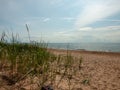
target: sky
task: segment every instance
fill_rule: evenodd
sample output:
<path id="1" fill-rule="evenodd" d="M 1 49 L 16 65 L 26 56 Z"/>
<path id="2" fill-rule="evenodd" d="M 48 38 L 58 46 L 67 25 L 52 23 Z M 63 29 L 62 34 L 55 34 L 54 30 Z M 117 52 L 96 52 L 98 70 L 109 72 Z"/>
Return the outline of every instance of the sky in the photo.
<path id="1" fill-rule="evenodd" d="M 27 31 L 25 25 L 26 24 L 27 24 L 29 28 L 30 36 L 31 40 L 39 41 L 42 40 L 52 43 L 70 43 L 91 42 L 103 42 L 120 43 L 120 0 L 0 0 L 0 38 L 3 31 L 5 31 L 8 35 L 9 38 L 13 32 L 15 36 L 19 34 L 20 40 L 23 41 L 27 42 L 29 40 Z"/>

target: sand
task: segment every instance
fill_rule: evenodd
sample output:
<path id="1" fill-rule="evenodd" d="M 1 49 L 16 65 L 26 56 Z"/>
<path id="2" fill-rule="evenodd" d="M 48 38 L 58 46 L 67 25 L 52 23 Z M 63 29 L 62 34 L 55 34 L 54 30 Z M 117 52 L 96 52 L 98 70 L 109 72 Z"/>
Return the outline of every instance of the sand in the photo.
<path id="1" fill-rule="evenodd" d="M 75 85 L 76 89 L 74 90 L 120 90 L 120 53 L 106 52 L 87 51 L 70 50 L 69 49 L 69 54 L 70 52 L 72 56 L 77 57 L 81 57 L 83 58 L 82 69 L 81 68 L 80 73 L 83 75 L 80 75 L 76 76 L 80 83 L 78 83 Z M 53 53 L 58 55 L 59 54 L 66 54 L 67 51 L 65 50 L 49 49 L 49 51 L 51 51 Z M 86 85 L 84 81 L 84 85 L 83 83 L 82 83 L 84 79 L 85 82 L 86 79 Z M 88 80 L 88 84 L 87 82 Z"/>
<path id="2" fill-rule="evenodd" d="M 81 69 L 77 71 L 77 74 L 72 78 L 71 83 L 71 89 L 74 90 L 120 90 L 120 53 L 106 52 L 87 51 L 72 50 L 69 50 L 68 53 L 69 53 L 74 57 L 78 58 L 82 58 L 82 62 Z M 67 51 L 65 50 L 52 49 L 48 49 L 48 51 L 57 55 L 66 55 Z M 68 83 L 67 85 L 66 80 L 62 80 L 60 84 L 59 85 L 60 88 L 54 88 L 54 90 L 68 90 Z M 23 90 L 29 90 L 30 85 L 27 86 L 23 88 L 26 88 Z M 56 78 L 56 83 L 59 78 L 59 74 Z M 6 89 L 0 88 L 0 90 L 4 90 Z M 76 70 L 76 67 L 73 69 Z M 77 60 L 76 58 L 76 62 L 77 64 Z M 32 85 L 32 87 L 34 86 L 36 85 Z M 7 87 L 9 88 L 8 85 Z M 2 81 L 1 83 L 3 83 Z M 36 90 L 35 88 L 34 90 Z"/>

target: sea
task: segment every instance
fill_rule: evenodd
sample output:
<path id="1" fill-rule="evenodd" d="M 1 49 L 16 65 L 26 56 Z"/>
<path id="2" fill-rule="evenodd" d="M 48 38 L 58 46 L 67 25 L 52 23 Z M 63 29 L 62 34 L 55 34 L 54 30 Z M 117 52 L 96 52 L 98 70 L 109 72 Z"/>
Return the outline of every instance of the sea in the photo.
<path id="1" fill-rule="evenodd" d="M 48 48 L 59 49 L 74 50 L 80 50 L 93 51 L 97 51 L 112 52 L 120 52 L 120 43 L 48 43 Z"/>

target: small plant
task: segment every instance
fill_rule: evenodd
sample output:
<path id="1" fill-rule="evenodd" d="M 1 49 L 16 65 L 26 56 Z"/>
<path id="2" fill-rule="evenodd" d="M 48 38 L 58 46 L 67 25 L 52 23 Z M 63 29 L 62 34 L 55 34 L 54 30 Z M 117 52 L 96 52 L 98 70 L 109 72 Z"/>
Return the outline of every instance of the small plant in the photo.
<path id="1" fill-rule="evenodd" d="M 82 67 L 83 58 L 82 60 L 82 56 L 79 60 L 79 67 L 78 65 L 79 69 L 80 71 Z"/>
<path id="2" fill-rule="evenodd" d="M 87 85 L 88 85 L 90 84 L 90 80 L 88 79 L 86 79 L 82 81 L 82 84 Z"/>

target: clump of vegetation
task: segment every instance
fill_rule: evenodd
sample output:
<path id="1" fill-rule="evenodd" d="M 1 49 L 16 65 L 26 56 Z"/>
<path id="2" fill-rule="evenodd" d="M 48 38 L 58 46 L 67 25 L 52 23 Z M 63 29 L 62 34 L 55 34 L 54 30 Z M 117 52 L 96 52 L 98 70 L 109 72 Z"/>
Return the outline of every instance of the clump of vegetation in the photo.
<path id="1" fill-rule="evenodd" d="M 60 89 L 62 81 L 67 82 L 68 88 L 69 90 L 73 90 L 74 89 L 74 85 L 72 85 L 72 81 L 75 80 L 75 75 L 77 74 L 77 70 L 74 69 L 78 68 L 78 72 L 81 67 L 82 60 L 81 58 L 78 62 L 78 64 L 76 64 L 76 58 L 72 57 L 68 50 L 66 55 L 55 55 L 49 52 L 47 48 L 47 44 L 45 43 L 32 42 L 30 39 L 30 35 L 29 37 L 30 43 L 23 43 L 18 40 L 17 39 L 12 33 L 11 37 L 12 36 L 8 41 L 8 37 L 6 40 L 7 35 L 4 33 L 3 33 L 1 38 L 0 45 L 0 72 L 2 72 L 2 74 L 0 74 L 0 77 L 2 77 L 2 79 L 6 80 L 8 85 L 12 85 L 16 86 L 14 88 L 20 89 L 20 88 L 24 89 L 23 88 L 26 83 L 30 85 L 31 86 L 29 86 L 31 90 L 37 88 L 38 90 L 42 90 L 44 87 L 45 85 L 48 89 L 48 86 L 52 86 L 53 88 Z M 26 26 L 28 31 L 29 31 L 28 27 Z M 34 86 L 36 87 L 33 87 Z"/>
<path id="2" fill-rule="evenodd" d="M 47 63 L 49 59 L 52 54 L 50 55 L 49 51 L 48 53 L 47 50 L 47 45 L 43 43 L 36 43 L 38 42 L 30 43 L 21 43 L 17 41 L 13 36 L 12 38 L 12 42 L 8 43 L 5 39 L 4 41 L 5 35 L 4 33 L 4 37 L 2 36 L 0 43 L 0 67 L 1 65 L 0 69 L 2 70 L 3 69 L 10 69 L 11 73 L 10 74 L 18 73 L 23 75 L 29 72 L 30 74 L 30 72 L 35 74 L 41 71 L 36 69 L 41 69 L 42 72 L 42 69 L 43 65 Z"/>

